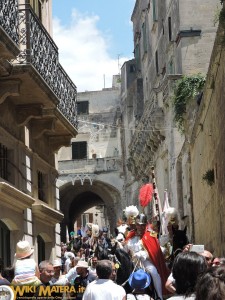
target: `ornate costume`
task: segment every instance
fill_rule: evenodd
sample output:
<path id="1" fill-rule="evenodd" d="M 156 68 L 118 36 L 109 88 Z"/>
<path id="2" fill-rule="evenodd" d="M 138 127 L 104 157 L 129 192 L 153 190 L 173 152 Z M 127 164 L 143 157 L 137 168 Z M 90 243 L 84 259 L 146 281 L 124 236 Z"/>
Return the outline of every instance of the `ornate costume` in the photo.
<path id="1" fill-rule="evenodd" d="M 147 272 L 149 272 L 153 280 L 155 289 L 159 297 L 163 300 L 162 295 L 169 293 L 165 289 L 165 283 L 169 275 L 169 271 L 166 266 L 162 252 L 157 238 L 151 235 L 151 231 L 145 231 L 141 236 L 137 235 L 137 231 L 133 231 L 130 235 L 130 238 L 126 240 L 126 247 L 129 251 L 134 261 L 139 261 L 140 265 L 144 267 Z M 137 220 L 138 224 L 146 225 L 147 220 L 143 221 L 145 215 L 141 214 L 142 219 Z"/>

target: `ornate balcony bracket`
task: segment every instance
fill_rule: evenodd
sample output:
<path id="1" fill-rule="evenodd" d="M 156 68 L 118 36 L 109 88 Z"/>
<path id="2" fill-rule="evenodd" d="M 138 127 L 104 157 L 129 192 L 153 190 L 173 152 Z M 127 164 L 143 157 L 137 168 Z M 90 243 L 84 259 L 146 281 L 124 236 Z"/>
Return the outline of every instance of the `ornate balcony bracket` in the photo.
<path id="1" fill-rule="evenodd" d="M 49 137 L 49 146 L 50 146 L 52 151 L 55 152 L 57 152 L 60 148 L 64 146 L 65 147 L 69 147 L 71 144 L 71 140 L 72 136 L 70 135 L 65 135 L 61 136 L 53 136 Z"/>
<path id="2" fill-rule="evenodd" d="M 5 199 L 1 202 L 1 208 L 2 210 L 4 206 L 11 208 L 21 213 L 26 208 L 27 208 L 31 207 L 34 202 L 35 204 L 35 199 L 28 195 L 20 191 L 14 187 L 7 183 L 3 182 L 1 182 L 0 185 L 0 195 L 1 199 Z"/>
<path id="3" fill-rule="evenodd" d="M 49 119 L 39 119 L 41 120 L 35 119 L 37 120 L 33 119 L 31 122 L 31 133 L 33 138 L 36 139 L 40 138 L 44 133 L 49 132 L 51 133 L 55 131 L 55 124 L 56 120 L 53 118 Z"/>
<path id="4" fill-rule="evenodd" d="M 1 77 L 5 76 L 9 76 L 12 70 L 12 63 L 11 65 L 9 61 L 2 58 L 0 60 L 0 75 Z M 0 47 L 0 52 L 1 50 L 1 45 Z"/>
<path id="5" fill-rule="evenodd" d="M 5 81 L 0 81 L 0 104 L 2 104 L 8 96 L 18 96 L 19 94 L 20 81 L 18 80 L 3 80 Z"/>
<path id="6" fill-rule="evenodd" d="M 16 106 L 17 118 L 17 122 L 18 126 L 23 126 L 27 124 L 31 119 L 40 118 L 42 117 L 42 104 L 40 104 L 36 103 L 38 104 L 20 105 Z"/>

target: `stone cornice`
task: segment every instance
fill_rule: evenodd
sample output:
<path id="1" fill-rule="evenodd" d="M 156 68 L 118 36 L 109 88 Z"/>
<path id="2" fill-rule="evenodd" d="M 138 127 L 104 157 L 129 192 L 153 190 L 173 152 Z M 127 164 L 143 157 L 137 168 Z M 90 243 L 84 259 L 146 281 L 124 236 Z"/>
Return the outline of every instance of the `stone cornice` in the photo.
<path id="1" fill-rule="evenodd" d="M 19 94 L 20 84 L 21 84 L 20 80 L 1 80 L 0 83 L 0 104 L 2 104 L 8 96 L 18 96 Z"/>
<path id="2" fill-rule="evenodd" d="M 19 190 L 9 184 L 5 182 L 0 182 L 0 190 L 1 206 L 6 206 L 14 210 L 16 210 L 22 212 L 24 209 L 29 208 L 31 207 L 34 202 L 35 204 L 35 199 Z"/>
<path id="3" fill-rule="evenodd" d="M 63 220 L 64 216 L 64 214 L 48 206 L 47 204 L 39 202 L 37 202 L 32 205 L 32 210 L 33 214 L 36 218 L 37 219 L 44 223 L 48 222 L 49 224 L 53 226 L 57 223 L 59 223 Z"/>

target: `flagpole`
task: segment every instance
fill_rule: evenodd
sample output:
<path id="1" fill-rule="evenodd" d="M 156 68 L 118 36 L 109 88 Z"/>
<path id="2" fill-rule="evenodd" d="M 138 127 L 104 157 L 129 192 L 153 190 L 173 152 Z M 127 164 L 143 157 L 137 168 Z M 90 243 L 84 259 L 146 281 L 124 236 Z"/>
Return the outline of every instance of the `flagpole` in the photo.
<path id="1" fill-rule="evenodd" d="M 151 167 L 151 172 L 153 188 L 153 194 L 155 202 L 156 215 L 157 227 L 158 231 L 158 235 L 161 235 L 161 227 L 160 216 L 159 203 L 158 194 L 156 186 L 156 181 L 155 177 L 154 166 Z"/>

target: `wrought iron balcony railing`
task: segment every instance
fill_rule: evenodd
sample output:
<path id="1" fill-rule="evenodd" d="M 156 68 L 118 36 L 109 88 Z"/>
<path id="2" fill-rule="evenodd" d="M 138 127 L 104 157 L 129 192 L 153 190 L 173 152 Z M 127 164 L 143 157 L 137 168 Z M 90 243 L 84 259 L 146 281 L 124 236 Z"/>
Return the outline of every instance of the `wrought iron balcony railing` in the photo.
<path id="1" fill-rule="evenodd" d="M 27 4 L 19 6 L 19 45 L 21 52 L 14 63 L 32 65 L 59 100 L 57 107 L 67 120 L 77 129 L 77 90 L 75 85 L 58 62 L 58 48 L 51 37 L 29 5 Z"/>
<path id="2" fill-rule="evenodd" d="M 1 0 L 0 3 L 0 25 L 5 31 L 12 40 L 18 45 L 19 38 L 18 31 L 18 0 Z"/>

